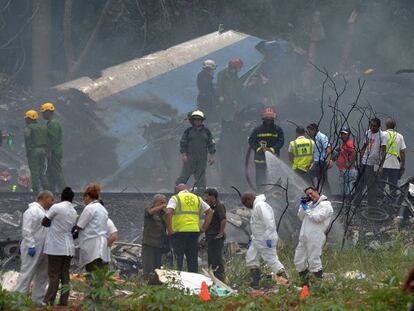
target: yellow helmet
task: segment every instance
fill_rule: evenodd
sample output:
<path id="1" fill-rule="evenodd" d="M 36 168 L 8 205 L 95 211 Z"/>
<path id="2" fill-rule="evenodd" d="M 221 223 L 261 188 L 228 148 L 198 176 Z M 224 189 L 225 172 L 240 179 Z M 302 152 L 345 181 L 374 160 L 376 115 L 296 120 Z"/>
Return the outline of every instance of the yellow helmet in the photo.
<path id="1" fill-rule="evenodd" d="M 38 115 L 37 111 L 33 110 L 28 110 L 27 112 L 26 110 L 25 117 L 27 119 L 36 120 L 38 119 Z"/>
<path id="2" fill-rule="evenodd" d="M 54 111 L 55 109 L 55 107 L 53 103 L 48 102 L 43 104 L 42 103 L 40 111 L 42 112 L 49 111 Z"/>

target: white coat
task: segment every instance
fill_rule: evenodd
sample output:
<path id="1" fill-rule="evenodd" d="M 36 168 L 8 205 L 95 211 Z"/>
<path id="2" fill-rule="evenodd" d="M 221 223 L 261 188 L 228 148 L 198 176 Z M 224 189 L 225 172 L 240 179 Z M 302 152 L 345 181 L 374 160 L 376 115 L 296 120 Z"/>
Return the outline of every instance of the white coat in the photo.
<path id="1" fill-rule="evenodd" d="M 40 224 L 47 213 L 42 206 L 37 202 L 29 203 L 28 209 L 23 213 L 22 230 L 22 239 L 20 247 L 21 255 L 21 268 L 15 291 L 26 294 L 29 292 L 30 285 L 33 281 L 32 296 L 33 303 L 40 305 L 43 300 L 48 282 L 47 265 L 47 256 L 43 252 L 45 240 L 48 229 Z M 32 257 L 28 255 L 28 250 L 31 246 L 36 248 L 36 254 Z"/>
<path id="2" fill-rule="evenodd" d="M 333 215 L 333 209 L 331 204 L 323 194 L 316 203 L 309 203 L 309 209 L 305 212 L 303 208 L 299 206 L 298 217 L 302 220 L 302 224 L 299 236 L 299 242 L 295 252 L 294 262 L 297 270 L 299 272 L 305 271 L 308 267 L 311 272 L 317 272 L 322 270 L 321 255 L 323 246 L 326 240 L 325 232 L 328 228 Z"/>
<path id="3" fill-rule="evenodd" d="M 104 262 L 109 262 L 107 243 L 107 229 L 108 213 L 104 207 L 97 201 L 93 201 L 85 207 L 76 224 L 82 229 L 79 233 L 79 266 L 83 267 L 87 264 L 99 258 Z"/>
<path id="4" fill-rule="evenodd" d="M 46 217 L 52 221 L 48 231 L 45 242 L 44 253 L 49 255 L 64 256 L 69 256 L 73 257 L 75 253 L 74 241 L 71 232 L 72 229 L 76 223 L 77 217 L 78 215 L 71 202 L 63 201 L 52 206 L 46 213 Z"/>
<path id="5" fill-rule="evenodd" d="M 252 214 L 251 212 L 250 226 L 252 234 L 252 240 L 265 241 L 271 239 L 274 243 L 277 242 L 278 238 L 273 210 L 273 208 L 266 202 L 266 198 L 264 194 L 262 194 L 257 196 L 255 200 L 254 199 Z"/>
<path id="6" fill-rule="evenodd" d="M 283 264 L 279 261 L 276 249 L 278 238 L 273 210 L 271 206 L 265 201 L 266 197 L 263 195 L 258 195 L 254 201 L 250 221 L 250 226 L 252 234 L 249 248 L 246 254 L 246 265 L 251 268 L 256 268 L 260 267 L 260 258 L 262 258 L 275 274 L 285 269 L 284 268 Z M 266 240 L 272 240 L 272 246 L 270 249 L 266 244 Z"/>

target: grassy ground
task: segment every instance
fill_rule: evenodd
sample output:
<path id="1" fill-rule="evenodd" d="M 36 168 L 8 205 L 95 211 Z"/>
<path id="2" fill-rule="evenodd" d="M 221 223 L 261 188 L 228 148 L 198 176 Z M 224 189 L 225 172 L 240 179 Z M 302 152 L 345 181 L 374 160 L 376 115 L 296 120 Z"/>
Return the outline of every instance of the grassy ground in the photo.
<path id="1" fill-rule="evenodd" d="M 344 251 L 332 249 L 325 250 L 323 257 L 325 270 L 330 277 L 311 286 L 309 295 L 304 301 L 300 301 L 300 292 L 293 286 L 287 289 L 274 287 L 270 288 L 272 284 L 264 279 L 262 286 L 268 288 L 268 293 L 254 298 L 247 286 L 249 279 L 249 272 L 245 267 L 243 257 L 236 257 L 226 261 L 227 283 L 238 290 L 239 294 L 233 297 L 214 299 L 209 302 L 200 302 L 199 297 L 186 295 L 177 290 L 169 289 L 164 286 L 148 286 L 139 278 L 128 280 L 125 284 L 117 285 L 108 279 L 108 275 L 103 273 L 97 276 L 91 281 L 93 286 L 74 284 L 73 289 L 85 293 L 89 298 L 73 303 L 72 310 L 80 310 L 79 305 L 83 305 L 81 310 L 225 310 L 229 311 L 236 310 L 407 310 L 411 300 L 411 295 L 401 292 L 401 285 L 414 260 L 414 246 L 404 242 L 397 237 L 392 243 L 388 243 L 386 248 L 375 250 L 368 250 L 358 246 Z M 291 273 L 294 285 L 301 285 L 292 265 L 294 249 L 287 246 L 279 251 L 280 257 Z M 0 291 L 0 310 L 24 310 L 24 307 L 16 308 L 20 303 L 15 301 L 7 307 L 4 303 L 16 299 Z M 367 277 L 360 280 L 345 279 L 344 272 L 356 270 L 363 272 Z M 134 293 L 122 298 L 116 289 L 124 289 Z"/>

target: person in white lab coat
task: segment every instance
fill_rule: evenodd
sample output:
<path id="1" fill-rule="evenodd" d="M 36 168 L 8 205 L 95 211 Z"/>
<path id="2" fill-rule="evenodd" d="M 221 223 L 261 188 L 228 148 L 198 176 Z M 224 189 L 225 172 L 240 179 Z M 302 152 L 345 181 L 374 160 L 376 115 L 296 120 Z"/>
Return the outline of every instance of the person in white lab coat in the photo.
<path id="1" fill-rule="evenodd" d="M 72 228 L 75 226 L 78 215 L 72 204 L 74 194 L 71 188 L 67 187 L 61 192 L 61 202 L 53 205 L 47 212 L 42 222 L 42 226 L 49 227 L 46 237 L 44 253 L 48 255 L 48 267 L 49 285 L 44 300 L 47 305 L 53 305 L 59 288 L 59 282 L 63 285 L 69 285 L 69 271 L 71 260 L 74 255 L 75 251 L 73 238 L 71 232 Z M 59 306 L 68 306 L 69 290 L 61 291 Z"/>
<path id="2" fill-rule="evenodd" d="M 87 186 L 83 196 L 84 202 L 86 205 L 79 218 L 74 233 L 74 237 L 79 231 L 79 267 L 85 267 L 87 272 L 92 272 L 97 269 L 101 269 L 107 267 L 110 260 L 108 252 L 107 239 L 107 231 L 108 213 L 104 206 L 99 201 L 101 188 L 99 184 L 91 184 Z"/>
<path id="3" fill-rule="evenodd" d="M 113 222 L 110 218 L 108 218 L 107 225 L 107 234 L 106 236 L 107 238 L 108 254 L 109 262 L 111 258 L 111 248 L 114 242 L 118 240 L 118 230 Z"/>
<path id="4" fill-rule="evenodd" d="M 332 218 L 333 213 L 333 209 L 331 204 L 324 195 L 320 195 L 318 191 L 313 187 L 309 187 L 305 189 L 306 198 L 302 198 L 298 213 L 298 217 L 302 220 L 302 224 L 299 236 L 299 242 L 295 251 L 294 262 L 296 269 L 303 281 L 303 285 L 308 285 L 309 279 L 309 271 L 313 273 L 317 278 L 322 278 L 323 274 L 321 258 L 322 250 L 324 244 L 326 240 L 326 236 L 325 232 L 328 228 Z"/>
<path id="5" fill-rule="evenodd" d="M 109 258 L 108 262 L 111 262 L 111 248 L 114 242 L 118 240 L 118 230 L 113 221 L 109 218 L 108 217 L 107 226 L 107 233 L 106 235 L 107 239 L 108 253 L 108 258 Z M 105 205 L 103 201 L 99 199 L 99 203 L 103 206 L 105 207 Z"/>
<path id="6" fill-rule="evenodd" d="M 266 201 L 266 197 L 262 194 L 257 196 L 253 193 L 244 193 L 241 199 L 243 205 L 252 210 L 250 221 L 250 226 L 252 234 L 250 244 L 246 254 L 246 264 L 251 270 L 251 277 L 252 279 L 251 286 L 255 288 L 258 287 L 260 279 L 260 258 L 262 258 L 271 269 L 274 274 L 287 280 L 288 278 L 283 265 L 280 261 L 278 257 L 276 248 L 278 240 L 273 210 L 271 206 Z"/>
<path id="7" fill-rule="evenodd" d="M 20 247 L 21 255 L 21 266 L 20 273 L 15 290 L 21 293 L 28 294 L 31 284 L 33 284 L 32 291 L 32 301 L 36 306 L 44 306 L 43 299 L 45 294 L 48 281 L 47 266 L 47 257 L 43 252 L 45 240 L 48 229 L 41 225 L 42 221 L 46 214 L 46 212 L 52 205 L 54 201 L 54 195 L 49 191 L 43 191 L 38 195 L 37 202 L 30 203 L 28 209 L 23 213 L 22 230 L 22 239 Z"/>

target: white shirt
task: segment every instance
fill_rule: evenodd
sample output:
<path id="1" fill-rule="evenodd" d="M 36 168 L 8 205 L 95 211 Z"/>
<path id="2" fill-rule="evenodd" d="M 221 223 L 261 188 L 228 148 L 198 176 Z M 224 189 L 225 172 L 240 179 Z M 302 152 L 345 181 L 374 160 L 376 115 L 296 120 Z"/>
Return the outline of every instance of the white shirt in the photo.
<path id="1" fill-rule="evenodd" d="M 367 165 L 379 165 L 380 159 L 380 146 L 386 146 L 387 140 L 387 136 L 380 130 L 376 133 L 372 133 L 370 129 L 366 133 L 366 148 L 364 154 L 362 158 L 362 164 Z"/>
<path id="2" fill-rule="evenodd" d="M 93 201 L 85 207 L 79 218 L 77 226 L 83 229 L 79 233 L 79 266 L 82 267 L 98 258 L 102 259 L 105 262 L 109 262 L 108 254 L 107 241 L 106 234 L 107 236 L 107 228 L 108 214 L 105 208 L 97 201 Z"/>
<path id="3" fill-rule="evenodd" d="M 108 217 L 107 226 L 107 231 L 106 238 L 108 239 L 113 233 L 118 232 L 118 230 L 111 219 L 109 218 Z M 108 255 L 107 253 L 108 261 L 109 262 L 111 258 L 111 249 L 109 246 L 107 247 Z"/>
<path id="4" fill-rule="evenodd" d="M 111 219 L 109 218 L 108 217 L 107 226 L 107 233 L 106 237 L 109 238 L 113 233 L 118 232 L 118 230 Z"/>
<path id="5" fill-rule="evenodd" d="M 45 241 L 44 253 L 49 255 L 72 256 L 75 254 L 73 238 L 71 232 L 72 228 L 75 226 L 77 217 L 78 215 L 71 202 L 65 201 L 53 205 L 47 212 L 46 216 L 51 222 Z"/>
<path id="6" fill-rule="evenodd" d="M 170 208 L 175 210 L 176 206 L 176 201 L 172 198 L 170 198 L 167 205 L 167 208 Z M 201 199 L 201 207 L 203 212 L 206 212 L 209 208 L 210 210 L 210 206 L 205 202 Z M 188 190 L 182 190 L 184 191 L 180 191 L 178 194 L 182 193 L 189 192 Z"/>
<path id="7" fill-rule="evenodd" d="M 26 253 L 28 248 L 32 247 L 36 247 L 36 252 L 42 252 L 48 228 L 41 225 L 41 223 L 46 214 L 45 210 L 38 202 L 30 203 L 28 209 L 23 213 L 22 230 L 22 240 L 21 245 L 22 253 Z"/>
<path id="8" fill-rule="evenodd" d="M 397 157 L 398 156 L 392 155 L 387 153 L 386 156 L 383 167 L 385 168 L 394 169 L 400 169 L 400 163 Z M 396 138 L 395 136 L 396 144 L 396 150 L 399 155 L 400 155 L 401 150 L 405 150 L 406 149 L 406 145 L 403 137 L 404 136 L 399 133 L 396 132 Z M 386 131 L 384 133 L 388 139 L 386 140 L 390 139 L 390 134 Z"/>
<path id="9" fill-rule="evenodd" d="M 252 240 L 266 240 L 270 239 L 274 241 L 278 239 L 273 209 L 265 200 L 267 199 L 264 194 L 256 196 L 254 201 L 250 221 L 250 226 L 252 234 Z"/>

